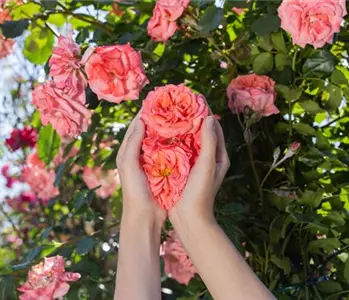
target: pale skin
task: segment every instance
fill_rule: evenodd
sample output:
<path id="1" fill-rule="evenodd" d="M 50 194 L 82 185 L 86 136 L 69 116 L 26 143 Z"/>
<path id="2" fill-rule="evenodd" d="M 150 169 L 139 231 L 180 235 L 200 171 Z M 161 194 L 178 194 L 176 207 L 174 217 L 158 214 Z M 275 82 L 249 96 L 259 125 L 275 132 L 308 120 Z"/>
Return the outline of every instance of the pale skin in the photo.
<path id="1" fill-rule="evenodd" d="M 214 299 L 219 300 L 233 299 L 238 300 L 263 300 L 276 299 L 257 277 L 216 222 L 213 212 L 213 205 L 216 194 L 230 165 L 229 159 L 226 151 L 223 133 L 220 124 L 211 116 L 207 117 L 203 123 L 201 140 L 202 144 L 200 155 L 195 165 L 192 169 L 186 186 L 181 199 L 169 212 L 162 210 L 152 198 L 148 182 L 139 162 L 142 141 L 144 137 L 144 125 L 138 115 L 131 124 L 118 153 L 117 164 L 121 179 L 123 196 L 123 211 L 121 223 L 120 244 L 114 300 L 161 300 L 161 294 L 159 252 L 161 228 L 163 223 L 168 216 L 186 251 Z"/>

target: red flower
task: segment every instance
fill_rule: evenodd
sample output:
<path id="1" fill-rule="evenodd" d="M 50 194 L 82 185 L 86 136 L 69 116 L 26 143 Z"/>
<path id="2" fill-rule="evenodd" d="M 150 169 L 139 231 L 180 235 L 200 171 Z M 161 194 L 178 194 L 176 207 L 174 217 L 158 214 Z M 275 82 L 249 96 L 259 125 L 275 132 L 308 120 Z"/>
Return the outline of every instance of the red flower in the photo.
<path id="1" fill-rule="evenodd" d="M 6 144 L 13 150 L 11 151 L 15 151 L 21 148 L 28 147 L 32 148 L 35 146 L 37 139 L 37 131 L 33 128 L 28 127 L 24 127 L 24 129 L 13 129 L 10 138 L 6 139 Z"/>
<path id="2" fill-rule="evenodd" d="M 18 181 L 17 179 L 9 175 L 8 170 L 9 172 L 9 167 L 8 165 L 4 165 L 1 170 L 1 174 L 5 177 L 6 181 L 6 187 L 8 188 L 12 188 L 13 184 L 17 181 Z"/>

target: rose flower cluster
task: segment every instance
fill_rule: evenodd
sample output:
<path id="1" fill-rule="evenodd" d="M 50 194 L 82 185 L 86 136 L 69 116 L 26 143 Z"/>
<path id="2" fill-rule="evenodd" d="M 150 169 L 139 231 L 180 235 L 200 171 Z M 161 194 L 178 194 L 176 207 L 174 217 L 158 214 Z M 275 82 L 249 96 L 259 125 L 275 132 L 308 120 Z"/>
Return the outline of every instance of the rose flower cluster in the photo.
<path id="1" fill-rule="evenodd" d="M 150 92 L 144 101 L 141 116 L 146 126 L 146 135 L 142 145 L 143 153 L 141 160 L 149 181 L 151 190 L 155 199 L 161 207 L 168 210 L 179 200 L 188 178 L 190 170 L 193 166 L 199 154 L 200 148 L 200 131 L 203 120 L 208 114 L 208 109 L 205 99 L 202 95 L 193 93 L 189 88 L 182 84 L 180 85 L 168 85 L 161 87 L 157 87 L 154 91 Z"/>
<path id="2" fill-rule="evenodd" d="M 90 47 L 82 57 L 80 48 L 71 35 L 67 37 L 60 36 L 57 47 L 54 47 L 52 56 L 49 62 L 50 70 L 50 74 L 53 79 L 43 84 L 37 86 L 32 93 L 32 102 L 41 115 L 41 120 L 44 125 L 51 124 L 60 136 L 66 138 L 75 138 L 87 130 L 91 121 L 92 113 L 86 106 L 86 101 L 85 88 L 89 85 L 90 87 L 100 100 L 105 100 L 110 102 L 119 103 L 124 100 L 138 100 L 139 92 L 148 81 L 144 73 L 140 54 L 133 49 L 129 44 L 123 45 L 101 46 L 96 48 Z"/>

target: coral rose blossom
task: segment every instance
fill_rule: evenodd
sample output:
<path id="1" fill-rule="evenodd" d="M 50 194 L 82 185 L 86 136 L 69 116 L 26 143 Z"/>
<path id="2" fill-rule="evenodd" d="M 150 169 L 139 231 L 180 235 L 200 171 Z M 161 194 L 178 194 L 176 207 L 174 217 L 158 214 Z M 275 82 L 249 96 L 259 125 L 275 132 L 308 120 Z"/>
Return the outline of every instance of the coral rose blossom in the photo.
<path id="1" fill-rule="evenodd" d="M 153 15 L 148 23 L 148 34 L 151 38 L 152 40 L 165 42 L 173 36 L 176 31 L 178 27 L 176 23 L 177 22 L 170 21 L 162 18 L 160 10 L 156 7 L 155 8 L 153 14 Z"/>
<path id="2" fill-rule="evenodd" d="M 182 284 L 188 285 L 191 279 L 195 276 L 196 270 L 191 261 L 187 255 L 178 237 L 174 231 L 168 233 L 168 239 L 163 243 L 161 248 L 164 262 L 164 270 L 167 275 Z"/>
<path id="3" fill-rule="evenodd" d="M 6 139 L 6 144 L 14 151 L 24 147 L 28 147 L 32 148 L 35 146 L 37 139 L 37 131 L 33 128 L 28 127 L 24 127 L 23 129 L 14 129 L 12 130 L 10 138 Z"/>
<path id="4" fill-rule="evenodd" d="M 260 112 L 264 116 L 268 116 L 274 114 L 278 114 L 279 112 L 278 108 L 274 104 L 276 98 L 276 94 L 274 90 L 275 82 L 270 78 L 268 76 L 252 74 L 239 76 L 232 80 L 227 89 L 227 95 L 229 99 L 229 106 L 233 114 L 243 112 L 248 108 L 256 112 Z"/>
<path id="5" fill-rule="evenodd" d="M 1 59 L 9 55 L 12 51 L 13 46 L 14 44 L 14 40 L 10 39 L 6 39 L 1 33 L 0 36 L 0 59 Z"/>
<path id="6" fill-rule="evenodd" d="M 184 150 L 190 162 L 190 166 L 194 165 L 198 156 L 200 152 L 200 145 L 201 147 L 200 139 L 195 135 L 191 133 L 185 134 L 170 138 L 164 138 L 160 136 L 150 128 L 148 128 L 147 133 L 147 137 L 143 141 L 142 148 L 145 153 L 151 153 L 160 151 L 162 149 L 169 149 L 179 147 Z"/>
<path id="7" fill-rule="evenodd" d="M 120 185 L 120 181 L 117 169 L 105 171 L 100 167 L 96 167 L 92 168 L 86 166 L 84 169 L 82 178 L 89 189 L 93 189 L 99 186 L 101 186 L 96 190 L 96 194 L 100 197 L 104 199 L 110 196 L 112 196 L 117 189 Z"/>
<path id="8" fill-rule="evenodd" d="M 62 256 L 56 256 L 54 257 L 45 258 L 44 261 L 32 267 L 29 272 L 27 282 L 18 289 L 19 291 L 23 293 L 19 298 L 21 300 L 48 300 L 60 298 L 67 294 L 70 288 L 68 282 L 73 282 L 79 280 L 81 276 L 79 273 L 65 272 L 64 260 Z"/>
<path id="9" fill-rule="evenodd" d="M 35 166 L 24 166 L 22 173 L 22 180 L 27 183 L 28 183 L 31 188 L 43 202 L 47 203 L 51 199 L 59 194 L 59 190 L 54 186 L 55 176 L 55 172 L 52 170 L 47 170 L 43 168 Z"/>
<path id="10" fill-rule="evenodd" d="M 162 87 L 158 87 L 153 91 L 149 93 L 143 103 L 142 114 L 142 118 L 146 126 L 157 132 L 158 135 L 166 138 L 170 138 L 189 133 L 196 134 L 200 128 L 203 120 L 208 114 L 208 109 L 206 105 L 204 97 L 202 95 L 193 93 L 190 89 L 181 84 L 182 85 L 167 85 Z"/>
<path id="11" fill-rule="evenodd" d="M 96 93 L 99 99 L 103 99 L 110 102 L 119 103 L 124 100 L 134 100 L 138 99 L 140 90 L 149 82 L 144 72 L 140 53 L 136 51 L 128 44 L 124 45 L 106 46 L 97 47 L 94 52 L 87 61 L 85 66 L 85 70 L 87 74 L 90 87 L 94 93 Z"/>
<path id="12" fill-rule="evenodd" d="M 178 27 L 176 23 L 176 20 L 181 17 L 184 11 L 188 6 L 191 0 L 160 0 L 157 1 L 154 9 L 153 14 L 148 24 L 148 33 L 152 40 L 157 41 L 166 41 L 173 36 Z"/>
<path id="13" fill-rule="evenodd" d="M 142 157 L 144 169 L 149 181 L 151 190 L 155 199 L 163 209 L 170 209 L 179 200 L 186 183 L 190 169 L 190 165 L 188 157 L 184 150 L 178 147 L 170 149 L 165 148 L 156 152 L 146 153 Z"/>
<path id="14" fill-rule="evenodd" d="M 60 36 L 58 40 L 58 46 L 53 48 L 53 52 L 49 62 L 50 68 L 50 74 L 55 82 L 57 87 L 68 91 L 74 90 L 77 93 L 81 93 L 87 85 L 87 81 L 82 71 L 82 66 L 80 61 L 81 57 L 81 53 L 79 45 L 74 41 L 71 36 L 67 36 L 69 37 Z"/>
<path id="15" fill-rule="evenodd" d="M 181 17 L 183 13 L 190 3 L 190 0 L 157 0 L 156 5 L 159 9 L 162 15 L 162 18 L 168 19 L 170 21 L 175 21 Z"/>
<path id="16" fill-rule="evenodd" d="M 60 136 L 72 138 L 77 137 L 82 132 L 86 131 L 89 125 L 92 114 L 85 106 L 85 92 L 81 93 L 77 96 L 73 96 L 72 94 L 66 93 L 63 90 L 58 88 L 54 82 L 50 81 L 45 84 L 37 86 L 32 93 L 33 98 L 32 102 L 33 104 L 41 114 L 41 120 L 44 125 L 50 123 Z"/>
<path id="17" fill-rule="evenodd" d="M 333 42 L 334 34 L 340 31 L 340 26 L 343 20 L 343 18 L 347 13 L 345 0 L 318 0 L 314 1 L 304 0 L 283 0 L 278 10 L 278 13 L 281 20 L 281 27 L 290 33 L 293 39 L 293 43 L 305 47 L 307 43 L 317 48 L 323 47 L 327 43 L 331 44 Z"/>

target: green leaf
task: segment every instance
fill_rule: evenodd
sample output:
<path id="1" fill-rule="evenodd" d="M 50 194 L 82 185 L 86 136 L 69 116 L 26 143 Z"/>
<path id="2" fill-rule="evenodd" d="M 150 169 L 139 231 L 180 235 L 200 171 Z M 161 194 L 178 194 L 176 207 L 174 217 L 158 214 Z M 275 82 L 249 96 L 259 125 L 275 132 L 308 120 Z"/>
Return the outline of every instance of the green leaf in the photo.
<path id="1" fill-rule="evenodd" d="M 349 282 L 349 256 L 346 260 L 346 261 L 344 265 L 343 274 L 346 281 Z"/>
<path id="2" fill-rule="evenodd" d="M 299 103 L 304 110 L 308 113 L 312 114 L 316 114 L 324 111 L 325 110 L 321 109 L 317 103 L 317 102 L 311 100 L 307 100 Z"/>
<path id="3" fill-rule="evenodd" d="M 267 52 L 265 52 L 260 54 L 254 59 L 253 64 L 253 69 L 255 73 L 260 74 L 265 74 L 271 71 L 272 71 L 274 65 L 273 56 L 273 55 Z"/>
<path id="4" fill-rule="evenodd" d="M 348 85 L 348 81 L 344 74 L 339 70 L 337 69 L 332 73 L 331 78 L 331 82 L 337 85 Z"/>
<path id="5" fill-rule="evenodd" d="M 316 137 L 316 145 L 319 149 L 323 149 L 326 150 L 331 148 L 331 144 L 329 143 L 328 138 L 327 138 L 322 134 L 319 132 L 317 132 Z"/>
<path id="6" fill-rule="evenodd" d="M 308 247 L 307 247 L 310 252 L 316 253 L 320 253 L 320 251 L 318 250 L 322 249 L 327 250 L 325 251 L 330 252 L 340 247 L 341 246 L 340 241 L 336 238 L 326 238 L 324 239 L 320 239 L 314 240 L 308 243 Z"/>
<path id="7" fill-rule="evenodd" d="M 40 130 L 37 145 L 38 154 L 40 159 L 47 165 L 49 165 L 58 152 L 60 147 L 60 138 L 58 134 L 56 132 L 51 125 L 47 125 L 49 126 L 44 127 Z"/>
<path id="8" fill-rule="evenodd" d="M 56 14 L 51 14 L 48 18 L 47 22 L 55 25 L 59 27 L 63 26 L 67 21 L 67 17 L 62 14 L 58 14 L 58 13 Z"/>
<path id="9" fill-rule="evenodd" d="M 224 10 L 215 6 L 211 6 L 206 9 L 204 14 L 200 19 L 198 25 L 199 25 L 199 29 L 201 33 L 206 34 L 218 28 L 224 16 Z"/>
<path id="10" fill-rule="evenodd" d="M 95 239 L 91 237 L 88 236 L 78 241 L 76 245 L 76 250 L 78 254 L 83 255 L 87 253 L 93 248 L 96 243 Z"/>
<path id="11" fill-rule="evenodd" d="M 228 4 L 233 7 L 242 8 L 248 8 L 250 4 L 245 0 L 226 0 L 227 4 Z"/>
<path id="12" fill-rule="evenodd" d="M 35 27 L 35 28 L 31 30 L 31 34 L 26 38 L 24 45 L 23 53 L 27 59 L 31 62 L 35 64 L 45 64 L 51 55 L 54 41 L 54 37 L 52 32 L 46 28 Z"/>
<path id="13" fill-rule="evenodd" d="M 307 205 L 312 207 L 315 208 L 319 206 L 322 200 L 323 196 L 323 191 L 321 190 L 317 190 L 316 192 L 308 190 L 306 190 L 302 195 L 302 196 L 297 199 L 300 204 Z"/>
<path id="14" fill-rule="evenodd" d="M 53 10 L 56 6 L 58 1 L 56 0 L 41 0 L 41 2 L 45 9 L 49 10 Z"/>
<path id="15" fill-rule="evenodd" d="M 7 300 L 16 299 L 15 291 L 16 289 L 13 279 L 13 277 L 9 275 L 5 275 L 7 276 L 0 276 L 0 299 L 3 300 Z"/>
<path id="16" fill-rule="evenodd" d="M 321 50 L 316 52 L 316 54 L 306 59 L 306 60 L 303 66 L 303 70 L 304 76 L 309 77 L 317 77 L 330 76 L 334 70 L 337 63 L 337 58 L 329 52 L 325 50 Z"/>
<path id="17" fill-rule="evenodd" d="M 331 84 L 328 84 L 325 89 L 328 94 L 329 98 L 328 99 L 328 105 L 331 110 L 336 110 L 340 105 L 342 101 L 342 93 L 340 88 L 335 85 Z"/>
<path id="18" fill-rule="evenodd" d="M 337 293 L 342 291 L 342 287 L 341 287 L 340 283 L 330 280 L 328 281 L 324 281 L 317 283 L 317 287 L 321 293 L 330 294 L 332 294 Z"/>
<path id="19" fill-rule="evenodd" d="M 295 123 L 297 124 L 293 124 L 293 129 L 297 132 L 302 135 L 308 136 L 312 136 L 316 135 L 316 130 L 314 128 L 307 124 L 301 123 Z"/>
<path id="20" fill-rule="evenodd" d="M 285 53 L 283 54 L 287 54 L 287 49 L 284 38 L 282 30 L 277 32 L 271 33 L 271 40 L 274 47 L 276 49 L 279 51 Z"/>
<path id="21" fill-rule="evenodd" d="M 15 7 L 11 9 L 11 14 L 13 18 L 13 20 L 18 20 L 23 19 L 32 18 L 36 15 L 40 13 L 42 8 L 38 3 L 30 2 L 26 3 L 24 3 Z"/>
<path id="22" fill-rule="evenodd" d="M 31 263 L 40 255 L 42 248 L 41 246 L 38 246 L 36 247 L 30 251 L 26 257 L 25 261 L 29 263 Z"/>
<path id="23" fill-rule="evenodd" d="M 288 101 L 286 102 L 292 102 L 298 100 L 302 94 L 303 90 L 301 88 L 297 88 L 291 89 L 289 86 L 279 84 L 275 86 L 275 91 L 280 95 Z"/>
<path id="24" fill-rule="evenodd" d="M 114 0 L 96 0 L 97 3 L 104 4 L 112 4 L 116 1 Z"/>
<path id="25" fill-rule="evenodd" d="M 51 225 L 50 227 L 46 228 L 42 234 L 41 236 L 41 240 L 43 240 L 47 239 L 47 238 L 50 234 L 53 228 Z"/>
<path id="26" fill-rule="evenodd" d="M 272 32 L 278 31 L 281 25 L 280 18 L 276 15 L 266 14 L 268 15 L 264 15 L 253 22 L 251 26 L 251 30 L 259 35 L 268 35 Z"/>
<path id="27" fill-rule="evenodd" d="M 291 66 L 292 64 L 292 62 L 289 56 L 285 54 L 281 53 L 279 53 L 275 55 L 275 66 L 277 71 L 281 71 L 287 66 Z"/>
<path id="28" fill-rule="evenodd" d="M 282 258 L 284 259 L 279 258 L 275 255 L 272 255 L 271 257 L 271 261 L 277 266 L 281 269 L 287 274 L 291 272 L 291 263 L 289 259 L 290 258 Z"/>
<path id="29" fill-rule="evenodd" d="M 29 24 L 29 23 L 28 19 L 21 19 L 23 20 L 13 21 L 6 21 L 2 24 L 0 26 L 2 30 L 2 34 L 7 38 L 14 38 L 19 36 L 23 34 L 24 30 L 28 28 Z"/>

